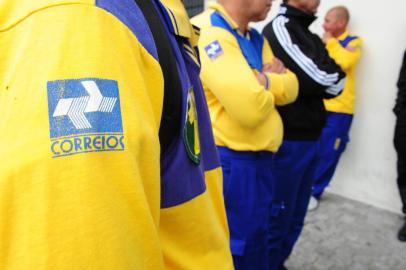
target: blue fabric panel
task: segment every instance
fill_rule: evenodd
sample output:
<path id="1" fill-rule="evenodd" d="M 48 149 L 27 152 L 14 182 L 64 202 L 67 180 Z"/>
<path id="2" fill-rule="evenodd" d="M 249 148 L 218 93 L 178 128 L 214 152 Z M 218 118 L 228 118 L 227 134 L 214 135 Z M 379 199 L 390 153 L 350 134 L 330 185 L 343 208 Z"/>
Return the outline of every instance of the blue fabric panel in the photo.
<path id="1" fill-rule="evenodd" d="M 234 239 L 230 239 L 230 245 L 231 253 L 235 255 L 241 256 L 244 255 L 245 251 L 245 241 L 241 240 Z"/>
<path id="2" fill-rule="evenodd" d="M 218 147 L 220 155 L 224 179 L 223 186 L 224 197 L 226 210 L 230 233 L 230 246 L 234 261 L 235 269 L 249 269 L 268 270 L 268 248 L 267 244 L 268 226 L 268 222 L 272 197 L 272 173 L 271 169 L 273 154 L 265 151 L 255 152 L 237 152 L 224 147 Z"/>
<path id="3" fill-rule="evenodd" d="M 340 45 L 344 48 L 347 47 L 348 44 L 353 40 L 357 39 L 359 37 L 355 36 L 347 36 L 345 39 L 341 40 L 339 40 Z"/>
<path id="4" fill-rule="evenodd" d="M 333 177 L 341 155 L 344 151 L 349 140 L 349 131 L 352 123 L 353 115 L 349 114 L 330 112 L 327 115 L 327 119 L 325 127 L 323 129 L 320 139 L 320 144 L 315 181 L 312 194 L 315 198 L 319 199 L 324 191 L 331 181 Z M 341 142 L 336 150 L 336 142 L 338 138 Z"/>
<path id="5" fill-rule="evenodd" d="M 154 40 L 147 23 L 141 11 L 135 2 L 131 0 L 97 0 L 95 5 L 105 10 L 113 15 L 129 28 L 139 41 L 142 45 L 154 58 L 158 60 L 158 56 L 154 42 Z"/>
<path id="6" fill-rule="evenodd" d="M 182 123 L 180 135 L 167 152 L 161 159 L 161 207 L 164 208 L 172 207 L 186 202 L 205 192 L 206 188 L 205 181 L 205 171 L 220 167 L 220 163 L 217 152 L 212 133 L 210 118 L 205 100 L 202 86 L 199 78 L 200 68 L 190 57 L 183 46 L 184 42 L 189 42 L 183 38 L 176 37 L 173 33 L 173 26 L 166 9 L 162 5 L 159 0 L 152 0 L 165 27 L 173 49 L 179 71 L 179 75 L 182 83 Z M 187 109 L 187 101 L 188 91 L 193 87 L 196 105 L 201 152 L 201 160 L 199 164 L 193 163 L 188 157 L 182 134 L 185 126 Z"/>
<path id="7" fill-rule="evenodd" d="M 262 52 L 264 41 L 263 37 L 255 29 L 251 29 L 249 32 L 250 40 L 240 35 L 237 30 L 232 28 L 228 23 L 221 15 L 220 13 L 216 11 L 211 16 L 211 25 L 222 28 L 234 35 L 237 40 L 241 50 L 246 60 L 252 69 L 256 69 L 261 73 L 263 64 L 262 57 Z"/>
<path id="8" fill-rule="evenodd" d="M 269 227 L 268 242 L 270 264 L 268 270 L 279 270 L 281 266 L 289 255 L 302 230 L 304 218 L 307 211 L 307 207 L 311 194 L 317 158 L 318 141 L 290 141 L 284 140 L 280 148 L 273 158 L 272 170 L 274 175 L 272 201 L 272 215 L 269 220 Z"/>
<path id="9" fill-rule="evenodd" d="M 199 125 L 198 124 L 199 131 L 201 154 L 202 155 L 201 162 L 205 171 L 213 170 L 221 166 L 217 149 L 215 145 L 213 133 L 212 129 L 212 125 L 202 84 L 200 78 L 200 68 L 189 55 L 184 48 L 182 52 L 185 62 L 186 69 L 188 73 L 190 82 L 193 86 L 195 90 L 195 100 L 197 109 Z"/>

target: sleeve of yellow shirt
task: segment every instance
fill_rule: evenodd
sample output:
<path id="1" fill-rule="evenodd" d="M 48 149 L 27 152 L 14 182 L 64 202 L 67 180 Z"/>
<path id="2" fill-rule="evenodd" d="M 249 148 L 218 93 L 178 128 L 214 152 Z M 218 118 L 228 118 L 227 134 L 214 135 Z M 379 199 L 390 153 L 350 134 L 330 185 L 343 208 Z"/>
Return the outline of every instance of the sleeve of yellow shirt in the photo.
<path id="1" fill-rule="evenodd" d="M 231 117 L 237 120 L 242 125 L 252 128 L 258 125 L 269 116 L 274 108 L 274 97 L 272 92 L 266 90 L 257 80 L 254 73 L 245 59 L 235 38 L 228 32 L 220 28 L 214 27 L 209 27 L 201 30 L 201 35 L 199 41 L 199 48 L 202 68 L 201 75 L 206 87 L 213 93 Z M 211 55 L 210 49 L 214 48 L 215 45 L 217 49 L 215 58 L 208 56 Z"/>
<path id="2" fill-rule="evenodd" d="M 21 18 L 10 28 L 0 32 L 0 131 L 0 156 L 4 157 L 0 165 L 0 256 L 0 269 L 164 269 L 160 242 L 157 229 L 160 210 L 160 176 L 159 163 L 160 153 L 158 135 L 163 95 L 163 84 L 162 75 L 158 62 L 140 43 L 131 30 L 110 13 L 91 5 L 79 4 L 66 4 L 36 10 Z"/>
<path id="3" fill-rule="evenodd" d="M 291 103 L 295 101 L 298 95 L 298 81 L 296 75 L 289 70 L 283 74 L 270 73 L 266 73 L 269 79 L 269 89 L 273 94 L 275 98 L 275 103 L 280 106 L 285 105 Z M 263 49 L 263 60 L 264 64 L 272 63 L 274 56 L 267 40 L 265 38 Z"/>
<path id="4" fill-rule="evenodd" d="M 357 64 L 357 63 L 360 58 L 362 51 L 362 46 L 363 42 L 360 38 L 356 38 L 349 43 L 346 48 L 342 47 L 337 39 L 332 38 L 327 41 L 326 47 L 330 55 L 335 61 L 345 72 Z"/>

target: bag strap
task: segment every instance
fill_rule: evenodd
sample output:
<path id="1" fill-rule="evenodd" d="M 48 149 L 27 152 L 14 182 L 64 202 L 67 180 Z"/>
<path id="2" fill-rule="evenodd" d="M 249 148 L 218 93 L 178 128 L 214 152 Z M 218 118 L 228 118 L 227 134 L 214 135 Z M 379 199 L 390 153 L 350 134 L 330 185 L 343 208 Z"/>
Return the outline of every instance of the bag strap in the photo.
<path id="1" fill-rule="evenodd" d="M 168 34 L 158 13 L 154 5 L 151 0 L 135 0 L 135 1 L 141 10 L 148 24 L 153 36 L 158 55 L 160 65 L 163 71 L 164 83 L 164 92 L 163 107 L 159 132 L 159 137 L 161 148 L 161 157 L 168 149 L 171 144 L 180 133 L 182 105 L 182 84 L 180 78 L 175 56 L 173 50 Z"/>

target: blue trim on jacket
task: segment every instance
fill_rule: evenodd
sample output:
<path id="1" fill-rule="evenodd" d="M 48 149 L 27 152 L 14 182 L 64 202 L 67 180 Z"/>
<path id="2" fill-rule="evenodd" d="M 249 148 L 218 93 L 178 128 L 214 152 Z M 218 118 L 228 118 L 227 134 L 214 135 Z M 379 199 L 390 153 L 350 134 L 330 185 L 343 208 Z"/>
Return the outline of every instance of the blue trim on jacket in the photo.
<path id="1" fill-rule="evenodd" d="M 261 34 L 260 34 L 254 29 L 250 29 L 248 33 L 249 33 L 249 39 L 245 38 L 239 33 L 238 33 L 237 29 L 233 29 L 228 23 L 221 15 L 217 10 L 211 16 L 211 22 L 212 26 L 220 27 L 226 30 L 232 34 L 237 40 L 241 50 L 244 56 L 250 67 L 259 71 L 261 73 L 263 65 L 262 56 L 262 52 L 264 43 L 264 39 Z"/>
<path id="2" fill-rule="evenodd" d="M 344 39 L 343 40 L 339 40 L 340 45 L 344 48 L 347 47 L 348 44 L 352 41 L 358 38 L 357 36 L 348 36 Z"/>

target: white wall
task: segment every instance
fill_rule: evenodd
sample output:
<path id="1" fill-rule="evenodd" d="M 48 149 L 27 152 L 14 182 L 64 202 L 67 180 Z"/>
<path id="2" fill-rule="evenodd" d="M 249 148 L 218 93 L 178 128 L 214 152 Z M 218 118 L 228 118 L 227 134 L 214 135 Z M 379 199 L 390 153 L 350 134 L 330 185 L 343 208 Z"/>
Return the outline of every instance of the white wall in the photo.
<path id="1" fill-rule="evenodd" d="M 406 48 L 406 0 L 391 0 L 385 8 L 369 0 L 359 0 L 355 1 L 347 0 L 322 0 L 318 14 L 319 18 L 312 26 L 312 30 L 322 34 L 322 24 L 324 15 L 329 8 L 336 5 L 346 5 L 349 9 L 351 14 L 350 33 L 361 36 L 364 40 L 364 53 L 358 67 L 357 96 L 357 108 L 350 136 L 351 141 L 343 155 L 329 191 L 382 208 L 396 212 L 400 212 L 400 201 L 396 184 L 396 157 L 392 142 L 395 119 L 391 111 L 396 95 L 396 83 L 403 53 Z M 268 20 L 272 18 L 277 11 L 280 1 L 275 1 L 272 12 L 268 15 Z M 260 29 L 264 26 L 264 22 L 254 26 Z"/>
<path id="2" fill-rule="evenodd" d="M 329 7 L 339 4 L 344 4 L 350 9 L 352 20 L 349 28 L 352 33 L 362 36 L 365 43 L 363 57 L 358 68 L 357 97 L 357 108 L 350 136 L 351 140 L 347 150 L 343 155 L 341 162 L 332 183 L 332 191 L 339 194 L 383 208 L 400 213 L 400 201 L 396 181 L 396 157 L 392 142 L 395 118 L 391 110 L 394 104 L 397 89 L 396 85 L 403 53 L 406 48 L 406 0 L 394 0 L 388 1 L 385 7 L 374 2 L 366 0 L 351 1 L 347 0 L 338 1 L 330 0 L 323 0 L 319 10 L 322 17 Z M 321 19 L 313 27 L 320 29 Z"/>
<path id="3" fill-rule="evenodd" d="M 322 24 L 324 15 L 329 8 L 336 5 L 346 5 L 349 9 L 351 14 L 350 33 L 361 36 L 364 40 L 364 53 L 358 67 L 357 96 L 357 108 L 350 136 L 351 140 L 342 158 L 332 183 L 330 191 L 344 196 L 395 212 L 400 212 L 400 202 L 396 182 L 396 157 L 393 145 L 394 116 L 391 110 L 394 104 L 396 93 L 396 83 L 404 50 L 406 49 L 406 0 L 389 0 L 385 6 L 369 0 L 322 0 L 318 13 L 319 19 L 310 27 L 318 33 L 322 33 Z M 252 25 L 260 31 L 265 24 L 276 15 L 281 0 L 273 2 L 272 9 L 266 21 Z"/>

